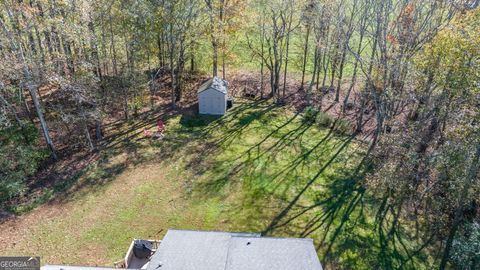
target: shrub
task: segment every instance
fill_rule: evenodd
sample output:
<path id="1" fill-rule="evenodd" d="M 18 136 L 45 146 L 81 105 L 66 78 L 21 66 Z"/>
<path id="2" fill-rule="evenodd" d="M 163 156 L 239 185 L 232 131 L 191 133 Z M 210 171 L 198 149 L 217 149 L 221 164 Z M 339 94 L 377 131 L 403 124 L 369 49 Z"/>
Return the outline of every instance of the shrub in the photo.
<path id="1" fill-rule="evenodd" d="M 451 256 L 451 260 L 455 265 L 457 269 L 479 269 L 480 265 L 480 224 L 476 222 L 468 224 L 463 229 L 459 230 L 459 232 L 456 236 L 453 242 Z"/>
<path id="2" fill-rule="evenodd" d="M 129 110 L 134 112 L 134 114 L 138 114 L 139 110 L 140 111 L 147 106 L 148 106 L 149 102 L 148 101 L 148 97 L 147 97 L 143 95 L 139 95 L 130 99 L 128 103 L 128 108 Z"/>
<path id="3" fill-rule="evenodd" d="M 310 106 L 309 106 L 305 108 L 303 112 L 303 118 L 305 122 L 314 123 L 316 120 L 317 115 L 319 114 L 319 110 L 317 108 Z"/>
<path id="4" fill-rule="evenodd" d="M 316 121 L 320 126 L 325 127 L 330 127 L 332 125 L 333 121 L 332 117 L 326 113 L 322 112 L 318 113 L 318 114 L 316 118 Z"/>
<path id="5" fill-rule="evenodd" d="M 344 119 L 340 119 L 336 122 L 335 126 L 335 130 L 340 133 L 343 134 L 347 134 L 351 132 L 351 126 L 349 121 Z"/>
<path id="6" fill-rule="evenodd" d="M 38 133 L 34 126 L 26 126 L 23 130 L 15 126 L 11 126 L 0 130 L 0 204 L 11 198 L 20 194 L 27 188 L 26 184 L 26 180 L 31 176 L 37 172 L 40 162 L 48 156 L 47 152 L 42 150 L 38 146 Z"/>

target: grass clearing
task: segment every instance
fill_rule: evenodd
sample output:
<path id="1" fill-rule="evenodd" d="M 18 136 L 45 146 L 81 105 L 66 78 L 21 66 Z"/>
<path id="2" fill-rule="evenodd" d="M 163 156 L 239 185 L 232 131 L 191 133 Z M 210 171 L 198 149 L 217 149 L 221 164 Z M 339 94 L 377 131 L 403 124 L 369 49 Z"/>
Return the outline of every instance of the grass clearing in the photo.
<path id="1" fill-rule="evenodd" d="M 168 228 L 208 230 L 247 231 L 263 232 L 267 235 L 314 238 L 322 263 L 333 266 L 338 262 L 344 267 L 367 269 L 378 262 L 377 256 L 392 257 L 391 251 L 379 249 L 378 239 L 374 232 L 371 207 L 362 187 L 357 185 L 353 176 L 365 148 L 361 143 L 332 129 L 328 129 L 303 121 L 303 117 L 286 107 L 277 107 L 268 102 L 240 102 L 223 118 L 201 116 L 175 115 L 167 120 L 166 138 L 158 143 L 141 138 L 144 125 L 153 127 L 156 119 L 150 119 L 143 125 L 134 122 L 126 123 L 117 128 L 123 135 L 108 145 L 100 160 L 66 186 L 62 196 L 14 221 L 23 224 L 22 230 L 12 229 L 13 235 L 0 234 L 0 255 L 36 254 L 42 257 L 43 263 L 95 265 L 108 266 L 123 256 L 132 238 L 161 238 Z M 3 229 L 16 225 L 2 224 Z M 16 239 L 13 245 L 8 239 Z"/>

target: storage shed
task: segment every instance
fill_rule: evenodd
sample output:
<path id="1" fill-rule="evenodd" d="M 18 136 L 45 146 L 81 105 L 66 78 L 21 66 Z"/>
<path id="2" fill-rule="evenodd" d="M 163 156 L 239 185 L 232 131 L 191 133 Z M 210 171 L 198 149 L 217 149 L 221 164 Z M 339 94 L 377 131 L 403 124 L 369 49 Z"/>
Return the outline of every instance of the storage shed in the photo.
<path id="1" fill-rule="evenodd" d="M 228 82 L 217 77 L 213 77 L 213 78 L 204 83 L 198 90 L 197 94 L 199 103 L 199 113 L 201 114 L 220 115 L 224 115 L 227 109 L 228 91 Z"/>

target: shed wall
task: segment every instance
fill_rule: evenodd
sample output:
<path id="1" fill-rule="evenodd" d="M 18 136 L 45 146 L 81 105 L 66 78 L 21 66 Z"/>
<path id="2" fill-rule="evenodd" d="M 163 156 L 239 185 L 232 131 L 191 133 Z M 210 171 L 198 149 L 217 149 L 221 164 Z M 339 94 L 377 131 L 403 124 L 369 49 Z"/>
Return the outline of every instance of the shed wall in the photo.
<path id="1" fill-rule="evenodd" d="M 203 91 L 198 94 L 199 104 L 199 114 L 224 115 L 226 111 L 227 95 L 216 90 L 211 88 Z"/>

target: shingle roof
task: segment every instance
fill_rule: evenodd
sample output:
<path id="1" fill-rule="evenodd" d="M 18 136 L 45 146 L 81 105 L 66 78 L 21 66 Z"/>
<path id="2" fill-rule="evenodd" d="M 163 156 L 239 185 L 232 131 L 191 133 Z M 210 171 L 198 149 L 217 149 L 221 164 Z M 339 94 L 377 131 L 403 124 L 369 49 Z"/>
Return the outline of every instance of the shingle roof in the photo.
<path id="1" fill-rule="evenodd" d="M 238 233 L 170 230 L 163 239 L 158 250 L 153 256 L 146 270 L 318 270 L 322 269 L 311 239 L 283 238 L 265 238 L 255 233 Z"/>
<path id="2" fill-rule="evenodd" d="M 41 267 L 41 270 L 118 270 L 117 268 L 99 267 L 80 266 L 76 266 L 58 265 L 45 265 Z M 133 270 L 135 269 L 130 269 Z"/>
<path id="3" fill-rule="evenodd" d="M 235 237 L 231 239 L 231 243 L 228 254 L 227 264 L 225 269 L 232 270 L 260 269 L 263 270 L 317 270 L 321 269 L 318 256 L 313 246 L 313 241 L 309 239 L 283 238 L 255 238 Z"/>
<path id="4" fill-rule="evenodd" d="M 200 87 L 197 92 L 198 93 L 200 93 L 210 88 L 221 92 L 225 94 L 227 94 L 228 88 L 227 90 L 228 83 L 224 80 L 221 79 L 217 77 L 213 77 L 200 86 Z"/>

